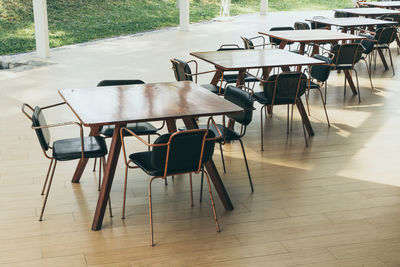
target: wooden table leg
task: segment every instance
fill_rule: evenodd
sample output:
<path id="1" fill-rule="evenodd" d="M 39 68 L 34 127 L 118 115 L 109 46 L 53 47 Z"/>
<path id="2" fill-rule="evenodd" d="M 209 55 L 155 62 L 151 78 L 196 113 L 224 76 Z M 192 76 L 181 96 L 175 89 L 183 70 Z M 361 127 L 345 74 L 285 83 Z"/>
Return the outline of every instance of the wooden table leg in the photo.
<path id="1" fill-rule="evenodd" d="M 211 84 L 217 85 L 216 84 L 218 83 L 222 76 L 223 72 L 222 70 L 218 69 L 217 69 L 210 83 Z"/>
<path id="2" fill-rule="evenodd" d="M 218 195 L 222 202 L 226 210 L 232 210 L 235 208 L 234 207 L 227 192 L 223 183 L 216 167 L 212 159 L 210 161 L 204 164 L 206 168 L 210 178 L 212 181 L 214 185 L 215 190 L 217 191 Z M 198 124 L 197 124 L 195 119 L 193 118 L 185 118 L 183 120 L 187 129 L 196 129 L 198 128 Z"/>
<path id="3" fill-rule="evenodd" d="M 310 136 L 314 136 L 314 132 L 312 128 L 311 124 L 309 120 L 309 118 L 305 109 L 302 101 L 300 97 L 296 105 L 302 118 L 302 120 L 309 135 Z"/>
<path id="4" fill-rule="evenodd" d="M 176 132 L 177 131 L 176 122 L 173 118 L 172 120 L 166 120 L 166 122 L 167 128 L 169 133 L 174 132 Z"/>
<path id="5" fill-rule="evenodd" d="M 80 159 L 76 168 L 71 182 L 74 183 L 79 183 L 81 177 L 88 161 L 87 157 L 82 159 Z M 100 130 L 100 126 L 94 126 L 96 127 L 92 127 L 89 135 L 91 136 L 95 136 L 99 135 Z"/>
<path id="6" fill-rule="evenodd" d="M 350 70 L 343 70 L 347 81 L 348 81 L 351 89 L 353 93 L 353 95 L 357 95 L 357 90 L 354 84 L 351 73 L 350 74 Z"/>
<path id="7" fill-rule="evenodd" d="M 92 226 L 92 230 L 96 231 L 101 229 L 103 220 L 111 189 L 116 168 L 120 152 L 121 147 L 120 128 L 126 126 L 126 124 L 116 124 L 112 139 L 111 145 L 109 151 L 108 157 L 101 188 L 99 195 L 97 204 L 93 220 Z"/>
<path id="8" fill-rule="evenodd" d="M 299 53 L 300 55 L 304 55 L 306 43 L 302 42 L 301 44 L 300 42 L 300 46 Z M 297 66 L 296 70 L 299 71 L 301 71 L 301 67 L 303 66 Z"/>
<path id="9" fill-rule="evenodd" d="M 246 70 L 245 69 L 241 69 L 241 71 L 240 69 L 237 77 L 236 86 L 237 87 L 241 86 L 239 85 L 244 85 L 244 78 Z"/>
<path id="10" fill-rule="evenodd" d="M 378 53 L 381 59 L 384 66 L 385 70 L 388 70 L 389 69 L 383 53 L 381 49 L 378 49 Z"/>

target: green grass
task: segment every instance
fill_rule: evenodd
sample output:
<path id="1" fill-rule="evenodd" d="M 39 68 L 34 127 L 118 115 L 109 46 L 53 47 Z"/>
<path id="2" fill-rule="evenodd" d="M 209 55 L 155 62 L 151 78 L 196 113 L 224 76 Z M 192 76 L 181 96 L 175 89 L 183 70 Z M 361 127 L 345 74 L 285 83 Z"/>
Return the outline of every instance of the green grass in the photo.
<path id="1" fill-rule="evenodd" d="M 176 0 L 48 0 L 48 13 L 50 46 L 55 47 L 84 42 L 91 40 L 140 32 L 179 25 L 179 11 L 176 7 Z M 35 49 L 33 14 L 31 0 L 0 0 L 0 55 L 10 54 L 31 51 Z M 317 9 L 331 9 L 335 7 L 344 7 L 351 6 L 351 0 L 269 0 L 269 11 Z M 190 10 L 191 22 L 197 22 L 211 19 L 219 15 L 219 0 L 191 0 L 191 6 Z M 235 15 L 259 11 L 259 0 L 232 0 L 231 15 Z"/>

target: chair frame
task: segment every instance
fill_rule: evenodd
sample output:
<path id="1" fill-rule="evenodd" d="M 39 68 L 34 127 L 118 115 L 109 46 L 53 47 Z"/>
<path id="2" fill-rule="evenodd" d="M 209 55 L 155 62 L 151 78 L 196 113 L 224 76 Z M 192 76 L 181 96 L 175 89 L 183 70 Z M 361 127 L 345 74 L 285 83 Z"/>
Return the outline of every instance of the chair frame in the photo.
<path id="1" fill-rule="evenodd" d="M 46 195 L 45 196 L 40 215 L 39 221 L 42 221 L 49 194 L 53 179 L 57 163 L 57 160 L 51 156 L 42 148 L 43 153 L 46 158 L 50 159 L 50 162 L 42 190 L 41 195 Z M 82 124 L 74 121 L 58 123 L 53 124 L 49 124 L 35 127 L 35 126 L 30 127 L 35 130 L 58 127 L 73 125 L 78 126 L 80 130 L 81 150 L 81 159 L 85 159 L 84 152 L 84 134 Z M 34 108 L 28 104 L 23 103 L 21 110 L 26 117 L 33 123 L 33 119 L 26 110 L 27 107 L 30 111 L 34 112 Z M 65 101 L 60 103 L 54 104 L 40 108 L 43 110 L 59 106 L 65 104 Z M 103 171 L 105 166 L 105 157 L 102 157 L 103 167 Z M 112 218 L 111 202 L 109 202 L 110 213 Z M 48 144 L 49 150 L 54 148 Z M 101 176 L 101 169 L 98 174 Z M 46 190 L 46 186 L 47 186 L 47 190 Z M 45 191 L 47 192 L 44 194 Z"/>
<path id="2" fill-rule="evenodd" d="M 198 72 L 198 62 L 195 60 L 188 60 L 190 61 L 185 61 L 189 66 L 189 63 L 194 63 L 195 65 L 195 73 L 191 73 L 191 74 L 185 72 L 185 76 L 191 76 L 189 77 L 195 76 L 195 82 L 197 85 L 198 81 L 198 75 L 199 75 L 216 72 L 218 70 L 212 70 L 208 71 Z M 223 80 L 223 74 L 224 76 L 223 72 L 221 78 L 221 83 L 219 87 L 218 94 L 219 95 L 221 95 Z M 176 71 L 175 67 L 174 69 L 174 64 L 179 64 L 181 63 L 173 59 L 170 59 L 171 63 L 173 63 L 172 70 L 174 70 L 175 73 Z"/>
<path id="3" fill-rule="evenodd" d="M 204 150 L 205 143 L 208 141 L 212 141 L 221 138 L 221 135 L 210 138 L 206 138 L 208 133 L 208 129 L 194 129 L 183 131 L 174 132 L 170 137 L 167 143 L 157 144 L 150 144 L 140 137 L 128 129 L 123 126 L 120 130 L 120 135 L 121 139 L 125 165 L 124 192 L 123 208 L 123 212 L 122 219 L 126 218 L 125 217 L 126 194 L 127 186 L 127 177 L 129 168 L 139 168 L 139 166 L 133 166 L 129 164 L 133 162 L 129 159 L 126 152 L 125 139 L 124 141 L 125 136 L 124 132 L 128 132 L 135 137 L 144 144 L 149 147 L 167 147 L 164 171 L 164 174 L 161 176 L 153 176 L 150 180 L 148 186 L 149 213 L 151 237 L 151 246 L 155 246 L 154 241 L 153 221 L 152 210 L 152 205 L 151 186 L 154 179 L 161 178 L 165 180 L 168 176 L 174 175 L 185 174 L 189 173 L 190 177 L 191 207 L 194 207 L 193 201 L 192 172 L 186 172 L 172 173 L 168 173 L 168 165 L 169 155 L 171 140 L 176 136 L 181 134 L 188 133 L 204 132 L 204 134 L 200 156 L 198 169 L 195 171 L 193 173 L 197 174 L 202 173 L 202 177 L 205 173 L 206 175 L 209 192 L 211 201 L 215 224 L 216 224 L 217 232 L 221 232 L 220 228 L 215 207 L 210 181 L 208 173 L 204 170 L 203 165 L 202 159 Z M 210 117 L 207 125 L 209 126 L 210 121 L 216 126 L 215 122 L 212 117 Z"/>

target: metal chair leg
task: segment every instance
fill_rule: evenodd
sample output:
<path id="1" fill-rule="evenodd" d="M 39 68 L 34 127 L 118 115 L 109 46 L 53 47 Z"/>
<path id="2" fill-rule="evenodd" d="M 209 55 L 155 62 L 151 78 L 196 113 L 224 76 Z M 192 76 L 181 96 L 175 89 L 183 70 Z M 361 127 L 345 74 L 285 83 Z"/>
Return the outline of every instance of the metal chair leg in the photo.
<path id="1" fill-rule="evenodd" d="M 347 83 L 346 76 L 344 78 L 344 96 L 346 96 L 346 87 Z"/>
<path id="2" fill-rule="evenodd" d="M 302 124 L 304 137 L 305 139 L 306 147 L 308 147 L 308 143 L 306 133 L 305 126 L 303 121 L 302 119 Z"/>
<path id="3" fill-rule="evenodd" d="M 51 168 L 52 168 L 52 166 L 54 159 L 51 159 L 50 164 L 48 168 L 48 169 L 45 181 L 44 182 L 42 190 L 41 195 L 44 195 L 44 193 L 47 183 Z"/>
<path id="4" fill-rule="evenodd" d="M 359 103 L 361 102 L 361 99 L 359 85 L 358 74 L 356 70 L 354 69 L 353 69 L 356 75 L 357 89 L 358 93 Z"/>
<path id="5" fill-rule="evenodd" d="M 96 168 L 97 158 L 94 159 L 93 172 L 97 171 L 96 170 Z"/>
<path id="6" fill-rule="evenodd" d="M 392 68 L 393 75 L 394 77 L 395 73 L 393 62 L 390 48 L 387 50 L 389 51 L 389 55 Z"/>
<path id="7" fill-rule="evenodd" d="M 208 173 L 204 170 L 203 171 L 206 175 L 206 177 L 208 185 L 210 197 L 211 202 L 213 211 L 214 218 L 217 230 L 217 232 L 221 232 L 218 220 L 217 215 L 215 208 L 215 206 L 212 192 L 211 187 L 210 180 L 209 182 L 209 177 Z"/>
<path id="8" fill-rule="evenodd" d="M 289 113 L 290 111 L 289 112 L 289 108 L 290 110 L 289 105 L 287 105 L 287 134 L 289 134 Z"/>
<path id="9" fill-rule="evenodd" d="M 102 158 L 100 158 L 99 161 L 99 170 L 98 185 L 98 190 L 99 192 L 101 188 L 101 184 L 102 170 Z"/>
<path id="10" fill-rule="evenodd" d="M 266 109 L 266 106 L 262 106 L 261 109 L 261 151 L 264 151 L 263 140 L 264 139 L 263 136 L 263 109 Z"/>
<path id="11" fill-rule="evenodd" d="M 290 128 L 290 132 L 292 132 L 293 122 L 293 116 L 294 104 L 292 104 L 291 107 L 291 113 Z"/>
<path id="12" fill-rule="evenodd" d="M 190 174 L 190 186 L 191 200 L 191 207 L 194 207 L 193 200 L 193 193 L 192 178 L 192 173 L 188 173 Z"/>
<path id="13" fill-rule="evenodd" d="M 224 173 L 226 173 L 226 168 L 224 158 L 222 145 L 223 144 L 219 143 L 220 149 L 221 158 L 223 166 Z"/>
<path id="14" fill-rule="evenodd" d="M 165 186 L 168 186 L 167 176 L 166 178 L 165 176 L 164 182 Z"/>
<path id="15" fill-rule="evenodd" d="M 199 201 L 201 204 L 202 200 L 203 184 L 204 180 L 204 166 L 202 166 L 201 171 L 201 176 L 200 191 L 200 197 Z"/>
<path id="16" fill-rule="evenodd" d="M 325 82 L 325 88 L 324 93 L 325 95 L 324 102 L 326 106 L 327 100 L 327 82 Z"/>
<path id="17" fill-rule="evenodd" d="M 307 107 L 308 114 L 310 117 L 311 113 L 310 115 L 309 102 L 309 96 L 310 88 L 307 89 L 308 93 L 305 94 L 306 103 Z"/>
<path id="18" fill-rule="evenodd" d="M 57 160 L 54 160 L 54 163 L 50 178 L 46 193 L 42 208 L 40 216 L 39 221 L 42 221 L 43 216 L 46 205 L 48 199 L 49 193 L 52 183 L 57 163 Z"/>
<path id="19" fill-rule="evenodd" d="M 146 135 L 148 136 L 148 144 L 150 144 L 150 135 Z M 150 151 L 150 146 L 148 146 L 148 151 Z"/>
<path id="20" fill-rule="evenodd" d="M 127 165 L 125 169 L 124 186 L 123 200 L 122 217 L 120 218 L 125 219 L 125 213 L 126 203 L 126 199 L 127 183 L 128 169 Z"/>
<path id="21" fill-rule="evenodd" d="M 154 241 L 153 224 L 152 207 L 151 187 L 152 181 L 157 177 L 152 177 L 149 182 L 149 214 L 150 223 L 151 239 L 151 246 L 155 247 Z"/>
<path id="22" fill-rule="evenodd" d="M 330 126 L 330 122 L 329 120 L 327 111 L 325 102 L 323 96 L 322 92 L 320 88 L 318 88 L 319 94 L 320 92 L 321 99 L 324 109 L 328 125 L 329 128 Z"/>
<path id="23" fill-rule="evenodd" d="M 242 150 L 245 163 L 248 175 L 249 181 L 251 187 L 251 191 L 254 192 L 253 184 L 252 181 L 249 168 L 248 165 L 247 159 L 246 156 L 244 147 L 243 143 L 241 139 L 239 139 L 239 141 L 241 145 Z"/>
<path id="24" fill-rule="evenodd" d="M 371 75 L 371 71 L 368 65 L 368 63 L 366 59 L 364 57 L 363 59 L 366 65 L 367 70 L 369 77 L 371 88 L 372 91 L 373 89 L 373 85 Z"/>

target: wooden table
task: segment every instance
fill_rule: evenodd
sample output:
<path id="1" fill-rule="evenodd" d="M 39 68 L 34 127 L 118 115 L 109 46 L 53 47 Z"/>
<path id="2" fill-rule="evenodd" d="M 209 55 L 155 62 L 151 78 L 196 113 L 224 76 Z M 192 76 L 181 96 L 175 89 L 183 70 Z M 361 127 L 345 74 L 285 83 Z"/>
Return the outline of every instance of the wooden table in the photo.
<path id="1" fill-rule="evenodd" d="M 383 1 L 379 2 L 362 2 L 359 4 L 366 6 L 376 7 L 383 8 L 392 9 L 396 9 L 400 8 L 400 1 Z"/>
<path id="2" fill-rule="evenodd" d="M 346 13 L 358 16 L 369 17 L 375 17 L 385 15 L 391 15 L 400 14 L 400 11 L 387 9 L 385 8 L 350 8 L 346 9 L 334 9 L 334 11 L 344 13 Z"/>
<path id="3" fill-rule="evenodd" d="M 279 31 L 275 31 L 259 32 L 259 34 L 266 35 L 281 40 L 279 48 L 282 49 L 290 42 L 300 42 L 300 54 L 303 54 L 305 49 L 305 45 L 311 43 L 319 44 L 322 43 L 337 43 L 340 41 L 350 41 L 366 39 L 366 37 L 349 34 L 345 33 L 337 32 L 325 29 L 318 29 L 314 30 L 297 30 Z M 347 79 L 349 83 L 351 89 L 354 95 L 358 94 L 349 70 L 344 70 Z M 312 55 L 319 53 L 319 49 L 318 45 L 313 47 Z"/>
<path id="4" fill-rule="evenodd" d="M 333 31 L 325 29 L 317 29 L 313 30 L 296 30 L 276 31 L 272 31 L 260 32 L 258 33 L 264 35 L 281 40 L 279 48 L 282 49 L 290 42 L 296 42 L 300 43 L 300 49 L 299 53 L 304 54 L 306 44 L 315 43 L 315 44 L 328 43 L 337 43 L 340 41 L 350 41 L 366 39 L 366 37 L 358 36 L 350 34 L 338 32 Z M 319 47 L 315 45 L 313 50 L 312 55 L 319 53 Z"/>
<path id="5" fill-rule="evenodd" d="M 306 19 L 306 21 L 308 21 L 326 25 L 330 26 L 334 26 L 341 27 L 343 33 L 347 33 L 349 30 L 351 34 L 354 34 L 355 30 L 355 28 L 360 27 L 368 27 L 380 25 L 397 25 L 397 22 L 391 21 L 382 20 L 360 17 L 344 17 L 342 18 L 332 18 L 310 19 Z"/>
<path id="6" fill-rule="evenodd" d="M 195 117 L 230 114 L 244 111 L 239 107 L 228 101 L 189 81 L 183 82 L 159 83 L 127 86 L 62 89 L 58 92 L 83 125 L 91 128 L 90 135 L 99 135 L 100 127 L 106 125 L 115 125 L 115 130 L 112 139 L 102 185 L 93 219 L 92 230 L 100 230 L 102 225 L 104 215 L 112 183 L 121 148 L 120 129 L 128 123 L 166 120 L 169 132 L 176 131 L 175 119 L 182 119 L 188 129 L 198 128 Z M 226 210 L 233 210 L 233 205 L 212 160 L 205 164 L 217 192 Z M 87 159 L 81 159 L 78 164 L 73 177 L 72 182 L 78 183 L 87 163 Z"/>
<path id="7" fill-rule="evenodd" d="M 245 73 L 248 69 L 262 69 L 264 79 L 267 78 L 273 67 L 281 67 L 284 71 L 288 71 L 290 66 L 298 66 L 324 64 L 324 62 L 313 58 L 301 55 L 284 50 L 278 49 L 262 49 L 258 50 L 241 50 L 221 51 L 199 52 L 192 52 L 191 55 L 214 65 L 217 70 L 211 82 L 213 84 L 217 84 L 221 77 L 224 71 L 239 71 L 237 86 L 243 84 L 243 80 Z M 300 99 L 297 105 L 309 135 L 313 136 L 314 133 L 303 105 Z"/>

